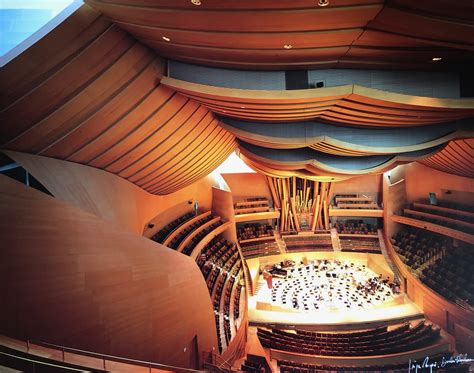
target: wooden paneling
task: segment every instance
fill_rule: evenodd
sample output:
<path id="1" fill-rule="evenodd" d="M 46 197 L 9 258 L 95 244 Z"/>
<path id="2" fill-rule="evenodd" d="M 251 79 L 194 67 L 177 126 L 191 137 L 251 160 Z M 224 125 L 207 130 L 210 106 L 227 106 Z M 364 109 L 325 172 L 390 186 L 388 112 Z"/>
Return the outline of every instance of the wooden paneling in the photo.
<path id="1" fill-rule="evenodd" d="M 276 122 L 281 121 L 287 122 L 312 118 L 320 118 L 329 121 L 341 122 L 363 126 L 374 127 L 407 126 L 424 125 L 470 117 L 474 114 L 474 99 L 441 99 L 406 95 L 353 85 L 313 89 L 280 91 L 232 89 L 187 82 L 164 76 L 161 83 L 199 102 L 214 112 L 230 117 L 251 120 Z"/>
<path id="2" fill-rule="evenodd" d="M 202 2 L 197 6 L 188 1 L 100 0 L 86 0 L 88 4 L 104 13 L 120 26 L 165 57 L 200 64 L 243 69 L 272 69 L 350 67 L 394 68 L 443 69 L 459 65 L 464 60 L 472 60 L 472 25 L 469 21 L 474 13 L 471 6 L 456 6 L 454 10 L 442 1 L 435 16 L 431 6 L 424 3 L 418 6 L 402 1 L 331 0 L 328 6 L 322 7 L 310 0 L 300 0 L 295 2 L 243 1 L 224 5 L 216 1 Z M 443 63 L 432 63 L 432 57 L 443 57 Z"/>
<path id="3" fill-rule="evenodd" d="M 429 167 L 448 173 L 471 178 L 474 178 L 474 138 L 467 139 L 462 139 L 449 142 L 445 148 L 440 152 L 422 161 L 423 164 Z"/>
<path id="4" fill-rule="evenodd" d="M 454 319 L 456 324 L 470 331 L 474 330 L 474 319 L 472 311 L 462 308 L 448 301 L 419 281 L 403 263 L 396 253 L 389 239 L 386 239 L 387 252 L 400 273 L 406 280 L 409 291 L 409 296 L 423 311 L 427 318 L 431 319 L 439 326 L 449 333 L 453 335 L 455 331 L 448 326 L 448 319 Z M 456 342 L 461 345 L 469 340 L 467 334 L 459 333 L 456 337 Z M 464 353 L 468 350 L 461 350 L 460 352 Z"/>
<path id="5" fill-rule="evenodd" d="M 400 172 L 403 172 L 403 176 L 406 181 L 406 185 L 407 199 L 410 203 L 423 201 L 427 201 L 430 192 L 435 193 L 438 200 L 460 204 L 474 205 L 474 179 L 460 176 L 440 171 L 417 162 L 411 164 L 400 167 Z"/>
<path id="6" fill-rule="evenodd" d="M 140 234 L 145 230 L 144 234 L 149 237 L 165 225 L 165 222 L 176 218 L 191 210 L 193 201 L 198 200 L 201 208 L 208 211 L 211 207 L 212 199 L 211 187 L 219 184 L 214 176 L 209 176 L 178 191 L 165 196 L 156 196 L 117 176 L 105 171 L 82 165 L 55 159 L 34 155 L 9 151 L 3 151 L 7 154 L 36 178 L 57 198 L 67 203 L 97 216 L 135 233 Z M 145 225 L 150 222 L 155 225 L 152 229 L 146 228 Z M 192 201 L 191 205 L 187 201 Z"/>
<path id="7" fill-rule="evenodd" d="M 194 356 L 217 347 L 216 333 L 210 298 L 202 275 L 192 259 L 134 234 L 125 232 L 90 214 L 77 209 L 35 190 L 24 186 L 4 176 L 0 176 L 0 232 L 2 247 L 0 254 L 0 296 L 3 301 L 0 310 L 0 323 L 3 334 L 22 339 L 30 338 L 97 352 L 186 367 L 194 367 Z M 198 339 L 199 351 L 195 351 L 194 337 Z"/>
<path id="8" fill-rule="evenodd" d="M 154 194 L 170 194 L 208 175 L 237 147 L 233 136 L 218 125 L 218 121 L 207 108 L 159 84 L 165 68 L 164 60 L 117 26 L 109 23 L 88 6 L 84 5 L 71 15 L 66 22 L 54 30 L 45 38 L 0 70 L 2 92 L 11 92 L 0 100 L 0 120 L 2 124 L 0 131 L 0 148 L 48 156 L 89 165 L 118 175 Z M 48 63 L 44 62 L 46 56 L 54 55 Z M 24 80 L 15 79 L 16 71 Z"/>

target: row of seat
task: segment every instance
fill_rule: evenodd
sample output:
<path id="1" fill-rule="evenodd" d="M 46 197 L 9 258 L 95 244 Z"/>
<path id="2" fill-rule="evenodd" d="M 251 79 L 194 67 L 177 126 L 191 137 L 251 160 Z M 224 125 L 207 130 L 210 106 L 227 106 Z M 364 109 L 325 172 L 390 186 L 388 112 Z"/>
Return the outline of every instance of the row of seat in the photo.
<path id="1" fill-rule="evenodd" d="M 273 229 L 270 225 L 266 224 L 252 223 L 254 224 L 245 224 L 244 226 L 237 229 L 237 237 L 239 241 L 252 239 L 266 237 L 273 237 Z"/>
<path id="2" fill-rule="evenodd" d="M 241 244 L 242 253 L 246 259 L 263 256 L 270 255 L 275 255 L 280 254 L 280 250 L 277 243 L 273 238 L 269 242 L 246 244 Z"/>
<path id="3" fill-rule="evenodd" d="M 369 223 L 366 223 L 362 220 L 358 220 L 351 219 L 344 221 L 340 220 L 336 221 L 334 226 L 339 234 L 364 234 L 377 235 L 377 227 Z"/>
<path id="4" fill-rule="evenodd" d="M 192 238 L 191 242 L 183 248 L 182 252 L 187 255 L 191 255 L 194 249 L 202 239 L 218 227 L 223 224 L 223 220 L 219 220 L 202 230 Z"/>
<path id="5" fill-rule="evenodd" d="M 223 351 L 225 346 L 229 344 L 232 338 L 232 330 L 230 322 L 230 309 L 231 295 L 235 286 L 237 286 L 239 277 L 242 269 L 242 262 L 236 245 L 229 242 L 220 236 L 215 236 L 203 249 L 200 256 L 197 259 L 197 263 L 205 279 L 210 293 L 212 297 L 218 340 L 219 353 Z M 234 311 L 236 305 L 234 303 Z"/>
<path id="6" fill-rule="evenodd" d="M 284 236 L 283 239 L 286 245 L 287 250 L 292 251 L 333 251 L 331 236 L 328 234 L 324 234 L 320 235 L 300 235 Z"/>
<path id="7" fill-rule="evenodd" d="M 288 360 L 277 360 L 277 365 L 280 369 L 280 373 L 314 373 L 333 372 L 337 373 L 342 372 L 354 372 L 358 373 L 375 372 L 405 373 L 409 371 L 408 366 L 408 362 L 382 365 L 350 366 L 349 365 L 343 366 L 339 365 L 335 366 L 324 364 L 314 364 L 304 363 Z M 436 354 L 438 355 L 428 357 L 430 363 L 437 363 L 436 373 L 442 373 L 446 372 L 453 373 L 465 373 L 469 372 L 469 364 L 452 364 L 441 367 L 443 359 L 447 360 L 453 355 L 449 354 Z M 410 363 L 412 367 L 411 371 L 416 371 L 416 364 L 423 366 L 423 361 L 412 360 Z M 417 369 L 418 372 L 429 372 L 430 368 L 426 367 Z"/>
<path id="8" fill-rule="evenodd" d="M 270 331 L 259 329 L 257 333 L 261 342 L 264 347 L 304 354 L 330 356 L 370 356 L 392 354 L 409 351 L 426 347 L 437 341 L 440 337 L 440 330 L 425 322 L 421 322 L 412 328 L 405 325 L 394 330 L 372 336 L 333 339 L 335 338 L 316 338 L 298 333 L 291 333 L 278 330 Z"/>
<path id="9" fill-rule="evenodd" d="M 153 234 L 152 240 L 153 240 L 159 243 L 163 243 L 170 234 L 177 228 L 181 225 L 195 216 L 195 212 L 189 212 L 174 220 L 168 224 L 160 230 L 154 235 Z"/>
<path id="10" fill-rule="evenodd" d="M 264 197 L 254 197 L 252 198 L 248 198 L 244 200 L 238 202 L 234 204 L 234 210 L 236 215 L 250 213 L 262 212 L 266 212 L 270 211 L 270 205 L 268 199 Z"/>
<path id="11" fill-rule="evenodd" d="M 413 270 L 422 282 L 445 298 L 455 303 L 459 302 L 474 306 L 474 251 L 472 246 L 458 241 L 458 246 L 454 246 L 452 239 L 438 234 L 413 227 L 405 227 L 392 238 L 393 247 L 402 261 Z"/>
<path id="12" fill-rule="evenodd" d="M 168 245 L 171 248 L 176 250 L 184 239 L 190 234 L 201 226 L 213 219 L 216 217 L 211 214 L 207 215 L 194 222 L 180 231 L 179 234 L 174 237 Z"/>
<path id="13" fill-rule="evenodd" d="M 360 252 L 380 254 L 381 252 L 380 244 L 378 238 L 374 237 L 375 238 L 351 237 L 352 238 L 344 237 L 339 237 L 340 246 L 343 252 Z"/>
<path id="14" fill-rule="evenodd" d="M 403 216 L 423 221 L 442 226 L 455 230 L 470 234 L 474 234 L 474 228 L 459 224 L 457 222 L 449 221 L 444 221 L 440 215 L 440 218 L 433 216 L 437 214 L 431 214 L 434 215 L 429 217 L 425 216 L 421 216 L 415 212 L 412 212 L 404 208 Z"/>

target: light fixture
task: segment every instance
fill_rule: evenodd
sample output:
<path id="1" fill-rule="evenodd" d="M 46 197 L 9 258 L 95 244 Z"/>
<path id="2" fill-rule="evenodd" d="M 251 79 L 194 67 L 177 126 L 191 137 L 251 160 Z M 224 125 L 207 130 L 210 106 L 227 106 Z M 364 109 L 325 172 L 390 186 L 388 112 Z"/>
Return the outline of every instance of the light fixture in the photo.
<path id="1" fill-rule="evenodd" d="M 191 3 L 194 5 L 199 6 L 201 5 L 201 1 L 199 0 L 191 0 Z"/>
<path id="2" fill-rule="evenodd" d="M 171 40 L 169 37 L 163 36 L 162 39 L 167 42 L 170 42 Z"/>
<path id="3" fill-rule="evenodd" d="M 329 0 L 318 0 L 318 4 L 320 7 L 324 7 L 328 5 L 329 5 Z"/>
<path id="4" fill-rule="evenodd" d="M 284 49 L 292 49 L 293 46 L 290 44 L 285 44 L 284 47 Z"/>
<path id="5" fill-rule="evenodd" d="M 432 61 L 440 61 L 443 59 L 440 57 L 434 57 L 433 56 Z"/>

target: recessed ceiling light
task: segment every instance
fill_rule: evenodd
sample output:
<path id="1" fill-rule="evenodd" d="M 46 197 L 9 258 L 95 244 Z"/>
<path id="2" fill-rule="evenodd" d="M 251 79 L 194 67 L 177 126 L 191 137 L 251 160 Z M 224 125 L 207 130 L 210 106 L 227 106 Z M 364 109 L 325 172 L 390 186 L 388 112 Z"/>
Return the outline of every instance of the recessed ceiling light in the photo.
<path id="1" fill-rule="evenodd" d="M 162 39 L 167 42 L 170 42 L 171 40 L 169 37 L 163 36 Z"/>
<path id="2" fill-rule="evenodd" d="M 199 0 L 191 0 L 191 3 L 194 5 L 199 6 L 201 5 L 201 1 Z"/>
<path id="3" fill-rule="evenodd" d="M 245 109 L 245 106 L 240 106 L 240 108 Z"/>
<path id="4" fill-rule="evenodd" d="M 318 4 L 320 7 L 324 7 L 328 5 L 329 5 L 329 0 L 318 0 Z"/>
<path id="5" fill-rule="evenodd" d="M 434 57 L 433 56 L 432 61 L 439 61 L 443 59 L 440 57 Z"/>
<path id="6" fill-rule="evenodd" d="M 285 44 L 284 47 L 284 49 L 292 49 L 293 46 L 290 44 Z"/>

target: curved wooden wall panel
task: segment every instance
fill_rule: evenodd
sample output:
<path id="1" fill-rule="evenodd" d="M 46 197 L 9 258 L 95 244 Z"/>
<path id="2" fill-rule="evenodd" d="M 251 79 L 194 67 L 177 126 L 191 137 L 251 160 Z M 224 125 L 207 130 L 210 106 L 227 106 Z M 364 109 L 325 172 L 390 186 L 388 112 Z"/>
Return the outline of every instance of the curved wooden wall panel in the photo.
<path id="1" fill-rule="evenodd" d="M 429 167 L 448 173 L 466 177 L 474 178 L 474 138 L 467 139 L 462 139 L 449 142 L 443 150 L 428 158 L 419 162 Z"/>
<path id="2" fill-rule="evenodd" d="M 213 171 L 236 147 L 234 136 L 220 127 L 218 121 L 207 108 L 159 83 L 165 68 L 164 61 L 121 29 L 105 20 L 99 13 L 84 5 L 50 34 L 0 70 L 2 92 L 9 92 L 8 96 L 1 96 L 0 119 L 0 148 L 58 158 L 100 168 L 129 180 L 155 194 L 167 194 L 189 185 Z M 53 55 L 49 63 L 44 62 L 46 56 Z M 23 80 L 16 79 L 16 70 Z"/>
<path id="3" fill-rule="evenodd" d="M 0 253 L 0 297 L 3 301 L 0 310 L 0 328 L 4 334 L 21 339 L 33 339 L 85 350 L 184 367 L 196 368 L 196 364 L 203 352 L 217 349 L 216 329 L 211 300 L 204 279 L 193 259 L 123 229 L 8 178 L 0 175 L 0 235 L 2 246 Z"/>
<path id="4" fill-rule="evenodd" d="M 327 6 L 321 7 L 313 0 L 300 0 L 293 2 L 279 2 L 264 0 L 256 2 L 248 0 L 223 4 L 215 0 L 202 2 L 195 6 L 191 1 L 109 0 L 85 0 L 93 7 L 103 12 L 119 26 L 147 45 L 155 49 L 163 56 L 193 63 L 233 68 L 254 69 L 271 69 L 351 67 L 441 69 L 461 65 L 464 59 L 472 60 L 474 47 L 472 40 L 473 27 L 471 21 L 474 10 L 468 5 L 453 5 L 437 1 L 442 12 L 434 10 L 426 1 L 418 5 L 414 5 L 405 0 L 370 1 L 364 0 L 331 0 Z M 443 57 L 443 63 L 433 63 L 432 57 Z"/>
<path id="5" fill-rule="evenodd" d="M 474 98 L 451 99 L 433 98 L 406 95 L 353 85 L 326 88 L 282 91 L 232 89 L 187 82 L 164 76 L 161 83 L 199 102 L 214 112 L 229 117 L 247 120 L 279 122 L 277 121 L 298 121 L 309 119 L 319 118 L 324 121 L 342 123 L 368 127 L 410 127 L 450 121 L 474 116 Z"/>

